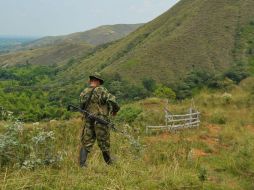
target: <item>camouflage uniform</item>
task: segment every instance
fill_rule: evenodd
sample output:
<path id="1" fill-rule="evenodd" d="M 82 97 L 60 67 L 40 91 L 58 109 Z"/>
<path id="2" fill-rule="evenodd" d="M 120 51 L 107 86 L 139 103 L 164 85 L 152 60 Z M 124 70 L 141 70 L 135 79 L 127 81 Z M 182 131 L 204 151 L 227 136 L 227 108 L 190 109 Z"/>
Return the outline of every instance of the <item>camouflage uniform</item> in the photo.
<path id="1" fill-rule="evenodd" d="M 81 137 L 81 141 L 84 148 L 85 148 L 89 153 L 97 138 L 98 147 L 99 146 L 102 152 L 104 152 L 109 151 L 110 147 L 110 132 L 108 127 L 100 124 L 95 121 L 90 120 L 86 118 L 84 118 L 84 125 Z M 118 104 L 116 102 L 115 97 L 108 92 L 106 88 L 100 86 L 95 88 L 89 104 L 87 108 L 86 107 L 87 111 L 106 120 L 109 120 L 109 116 L 114 112 L 118 112 L 119 108 Z M 89 86 L 89 88 L 84 89 L 80 96 L 81 107 L 84 109 L 84 107 L 89 98 L 90 95 L 93 88 Z"/>

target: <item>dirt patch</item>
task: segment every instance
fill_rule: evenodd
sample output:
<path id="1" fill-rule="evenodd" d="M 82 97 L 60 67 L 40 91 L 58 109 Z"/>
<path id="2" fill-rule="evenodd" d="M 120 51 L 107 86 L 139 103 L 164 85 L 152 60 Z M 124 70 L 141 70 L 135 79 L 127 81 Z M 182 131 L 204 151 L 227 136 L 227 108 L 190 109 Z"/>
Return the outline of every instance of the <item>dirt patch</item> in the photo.
<path id="1" fill-rule="evenodd" d="M 166 140 L 170 138 L 171 137 L 172 139 L 173 136 L 169 133 L 163 132 L 165 133 L 160 134 L 159 136 L 162 140 Z"/>
<path id="2" fill-rule="evenodd" d="M 192 156 L 197 158 L 200 157 L 204 157 L 209 155 L 209 154 L 200 149 L 193 149 L 191 150 L 192 152 Z"/>
<path id="3" fill-rule="evenodd" d="M 197 141 L 197 137 L 196 136 L 193 136 L 185 138 L 186 140 L 187 141 L 192 142 Z"/>
<path id="4" fill-rule="evenodd" d="M 221 183 L 223 181 L 220 177 L 216 176 L 210 176 L 209 178 L 208 176 L 208 181 L 209 181 L 217 185 Z"/>
<path id="5" fill-rule="evenodd" d="M 210 147 L 214 154 L 219 153 L 219 152 L 224 150 L 225 149 L 229 149 L 230 146 L 226 144 L 220 142 L 219 135 L 220 135 L 221 129 L 219 126 L 213 125 L 209 125 L 207 126 L 208 130 L 208 134 L 204 134 L 199 136 L 199 140 L 201 141 Z M 253 127 L 253 131 L 254 133 L 254 129 Z"/>
<path id="6" fill-rule="evenodd" d="M 149 155 L 145 154 L 143 158 L 143 160 L 147 163 L 149 163 L 150 159 Z"/>
<path id="7" fill-rule="evenodd" d="M 252 125 L 247 125 L 246 128 L 248 130 L 252 133 L 254 133 L 254 126 Z"/>
<path id="8" fill-rule="evenodd" d="M 201 135 L 200 137 L 199 135 L 199 139 L 203 142 L 208 145 L 217 145 L 219 143 L 219 139 L 216 137 L 211 136 L 207 135 Z"/>
<path id="9" fill-rule="evenodd" d="M 212 136 L 218 136 L 219 132 L 220 134 L 221 128 L 219 126 L 213 125 L 208 125 L 207 127 L 209 130 L 209 134 Z"/>

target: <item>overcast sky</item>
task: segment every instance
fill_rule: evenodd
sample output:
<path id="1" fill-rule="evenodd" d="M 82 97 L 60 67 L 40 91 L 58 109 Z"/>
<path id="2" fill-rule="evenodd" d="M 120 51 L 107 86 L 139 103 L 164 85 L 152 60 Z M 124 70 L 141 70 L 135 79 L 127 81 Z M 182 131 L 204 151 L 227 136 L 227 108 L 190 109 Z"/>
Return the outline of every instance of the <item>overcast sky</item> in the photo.
<path id="1" fill-rule="evenodd" d="M 101 25 L 125 23 L 142 23 L 150 21 L 164 12 L 174 5 L 179 0 L 0 0 L 0 35 L 38 36 L 57 35 L 67 34 L 80 31 L 84 31 Z"/>

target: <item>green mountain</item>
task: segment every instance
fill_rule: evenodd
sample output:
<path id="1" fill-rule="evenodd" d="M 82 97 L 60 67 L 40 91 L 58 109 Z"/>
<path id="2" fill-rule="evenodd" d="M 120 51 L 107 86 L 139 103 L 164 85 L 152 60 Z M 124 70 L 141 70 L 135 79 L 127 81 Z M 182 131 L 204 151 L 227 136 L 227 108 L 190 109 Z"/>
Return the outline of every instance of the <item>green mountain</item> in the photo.
<path id="1" fill-rule="evenodd" d="M 86 43 L 70 43 L 66 42 L 60 44 L 50 45 L 43 47 L 32 49 L 19 51 L 12 53 L 4 54 L 0 56 L 0 65 L 3 66 L 9 66 L 27 64 L 49 65 L 59 64 L 63 64 L 67 62 L 73 58 L 76 57 L 83 55 L 90 51 L 90 49 L 94 47 Z"/>
<path id="2" fill-rule="evenodd" d="M 0 56 L 0 65 L 9 66 L 16 63 L 16 67 L 0 67 L 0 106 L 22 116 L 22 120 L 33 121 L 51 118 L 68 118 L 69 114 L 64 108 L 69 103 L 78 103 L 79 94 L 86 84 L 89 74 L 95 71 L 101 71 L 106 80 L 105 85 L 121 102 L 137 100 L 152 96 L 183 99 L 197 94 L 204 86 L 218 90 L 227 91 L 235 84 L 239 83 L 245 78 L 254 73 L 254 11 L 254 0 L 249 0 L 182 0 L 171 9 L 152 21 L 140 27 L 135 31 L 121 39 L 94 47 L 88 43 L 70 42 L 58 43 L 11 54 Z M 25 63 L 21 65 L 17 63 Z"/>
<path id="3" fill-rule="evenodd" d="M 116 40 L 125 36 L 133 31 L 143 24 L 119 24 L 117 25 L 113 25 L 103 26 L 84 32 L 74 33 L 66 36 L 46 37 L 27 43 L 21 46 L 20 45 L 10 51 L 10 53 L 6 54 L 0 56 L 0 65 L 11 66 L 9 65 L 25 64 L 29 63 L 34 64 L 49 65 L 56 64 L 60 65 L 61 64 L 67 63 L 74 58 L 78 57 L 83 56 L 92 51 L 95 46 L 107 43 Z"/>
<path id="4" fill-rule="evenodd" d="M 50 36 L 42 38 L 32 42 L 25 45 L 24 48 L 35 48 L 44 46 L 53 45 L 61 43 L 66 42 L 76 43 L 85 42 L 91 45 L 95 46 L 117 40 L 123 37 L 124 37 L 135 30 L 139 27 L 143 25 L 144 24 L 118 24 L 114 25 L 108 25 L 102 26 L 83 32 L 79 32 L 67 35 L 61 36 Z"/>
<path id="5" fill-rule="evenodd" d="M 211 73 L 219 73 L 224 72 L 234 65 L 242 65 L 254 68 L 254 43 L 253 39 L 254 35 L 254 0 L 215 0 L 211 1 L 205 0 L 181 0 L 177 5 L 154 20 L 146 24 L 126 37 L 102 50 L 96 52 L 94 55 L 84 59 L 78 64 L 67 70 L 68 73 L 72 73 L 76 76 L 84 77 L 89 73 L 96 70 L 100 71 L 107 75 L 118 74 L 125 79 L 129 81 L 140 81 L 145 78 L 152 78 L 159 82 L 169 84 L 173 84 L 186 78 L 189 73 L 198 70 Z M 61 74 L 66 77 L 66 72 Z"/>

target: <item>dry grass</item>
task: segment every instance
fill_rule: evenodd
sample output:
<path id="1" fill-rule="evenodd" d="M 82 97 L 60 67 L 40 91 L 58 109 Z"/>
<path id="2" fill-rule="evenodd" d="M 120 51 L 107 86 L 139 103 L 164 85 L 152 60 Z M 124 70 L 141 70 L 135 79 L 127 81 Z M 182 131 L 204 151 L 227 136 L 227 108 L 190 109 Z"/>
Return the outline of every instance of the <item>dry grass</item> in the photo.
<path id="1" fill-rule="evenodd" d="M 164 133 L 149 136 L 145 135 L 143 130 L 129 130 L 132 135 L 139 138 L 143 148 L 138 150 L 133 147 L 128 140 L 119 134 L 112 132 L 112 152 L 115 156 L 117 160 L 116 164 L 111 167 L 107 166 L 103 161 L 100 151 L 96 145 L 88 160 L 89 167 L 85 169 L 80 169 L 77 162 L 81 121 L 79 118 L 68 121 L 59 121 L 52 123 L 40 123 L 40 127 L 55 131 L 58 141 L 58 150 L 66 150 L 66 156 L 60 168 L 43 167 L 30 171 L 17 169 L 10 167 L 6 168 L 2 168 L 0 176 L 1 189 L 120 189 L 254 189 L 254 161 L 253 153 L 254 141 L 254 129 L 253 112 L 250 105 L 246 104 L 241 105 L 239 102 L 245 102 L 248 92 L 238 88 L 231 91 L 237 93 L 233 96 L 231 104 L 225 104 L 221 96 L 224 92 L 209 93 L 205 90 L 196 97 L 196 106 L 202 111 L 202 125 L 197 129 L 180 131 L 174 134 Z M 134 103 L 133 106 L 140 106 L 142 109 L 143 121 L 140 117 L 131 125 L 136 129 L 141 128 L 149 121 L 155 120 L 160 121 L 161 117 L 157 118 L 158 113 L 163 114 L 164 101 L 159 99 L 152 98 Z M 190 106 L 191 102 L 187 100 L 182 102 L 170 103 L 170 109 L 176 111 L 180 112 Z M 215 112 L 219 112 L 225 119 L 225 123 L 221 124 L 211 119 Z M 27 124 L 27 127 L 32 129 L 34 126 Z M 238 109 L 232 109 L 237 105 Z M 123 128 L 122 124 L 117 127 Z"/>

